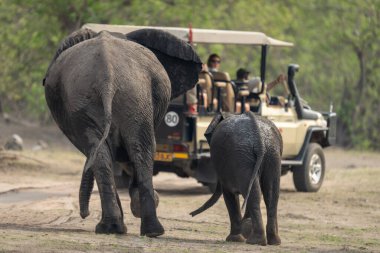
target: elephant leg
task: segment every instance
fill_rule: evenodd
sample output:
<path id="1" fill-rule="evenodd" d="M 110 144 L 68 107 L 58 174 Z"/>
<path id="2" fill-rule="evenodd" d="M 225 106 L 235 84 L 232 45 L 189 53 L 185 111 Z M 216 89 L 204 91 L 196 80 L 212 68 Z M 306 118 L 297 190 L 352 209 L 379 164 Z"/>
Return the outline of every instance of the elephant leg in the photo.
<path id="1" fill-rule="evenodd" d="M 246 208 L 242 221 L 241 226 L 242 226 L 241 230 L 244 237 L 244 238 L 248 238 L 251 233 L 252 229 L 252 222 L 250 216 L 250 214 L 248 208 Z"/>
<path id="2" fill-rule="evenodd" d="M 243 219 L 245 219 L 250 218 L 250 214 L 248 209 L 246 209 L 244 214 Z"/>
<path id="3" fill-rule="evenodd" d="M 130 208 L 134 217 L 139 218 L 141 218 L 141 210 L 139 194 L 137 179 L 135 175 L 136 175 L 135 171 L 132 176 L 131 184 L 130 185 L 129 189 L 129 193 L 131 200 L 130 204 Z M 154 190 L 154 194 L 155 206 L 157 209 L 159 202 L 159 197 L 158 193 Z M 133 165 L 130 165 L 133 169 L 134 171 Z"/>
<path id="4" fill-rule="evenodd" d="M 242 219 L 239 204 L 239 200 L 238 195 L 231 192 L 223 188 L 223 195 L 226 206 L 227 207 L 230 219 L 231 228 L 230 229 L 230 233 L 226 239 L 226 241 L 240 242 L 244 242 L 245 240 L 241 233 L 241 223 Z"/>
<path id="5" fill-rule="evenodd" d="M 133 171 L 132 181 L 129 188 L 130 201 L 130 208 L 133 215 L 137 218 L 141 218 L 141 213 L 140 200 L 138 190 L 138 185 L 136 175 L 136 169 L 132 166 L 134 165 L 130 165 L 133 169 L 134 173 Z"/>
<path id="6" fill-rule="evenodd" d="M 116 193 L 117 203 L 121 213 L 122 222 L 124 218 L 123 208 L 122 207 L 120 198 L 117 192 Z"/>
<path id="7" fill-rule="evenodd" d="M 135 199 L 137 194 L 133 194 L 134 189 L 137 186 L 139 197 L 141 222 L 140 232 L 141 236 L 156 237 L 164 233 L 164 229 L 157 217 L 154 198 L 154 193 L 152 180 L 153 174 L 153 158 L 155 150 L 154 122 L 153 119 L 154 113 L 152 107 L 148 104 L 140 108 L 131 107 L 131 103 L 124 98 L 121 98 L 125 106 L 125 111 L 120 116 L 120 134 L 124 148 L 127 151 L 131 166 L 133 167 L 133 181 L 130 188 L 131 198 L 131 207 L 133 208 L 136 202 Z M 141 113 L 136 113 L 139 109 Z"/>
<path id="8" fill-rule="evenodd" d="M 103 144 L 100 148 L 97 156 L 92 167 L 93 171 L 98 187 L 101 200 L 102 212 L 102 217 L 101 221 L 97 224 L 95 232 L 108 234 L 113 233 L 117 233 L 119 234 L 126 233 L 126 228 L 123 221 L 123 212 L 121 206 L 120 200 L 117 193 L 112 170 L 112 161 L 110 152 L 107 145 Z"/>
<path id="9" fill-rule="evenodd" d="M 264 246 L 268 243 L 267 242 L 265 234 L 262 220 L 262 216 L 260 207 L 261 195 L 261 191 L 259 181 L 260 180 L 256 179 L 252 187 L 252 190 L 250 194 L 249 198 L 247 202 L 247 208 L 249 211 L 251 219 L 252 226 L 252 230 L 246 242 L 249 244 L 258 244 Z"/>
<path id="10" fill-rule="evenodd" d="M 156 212 L 156 208 L 155 195 L 152 182 L 153 170 L 153 158 L 154 146 L 147 147 L 146 142 L 144 145 L 140 143 L 134 143 L 132 147 L 133 147 L 134 151 L 133 156 L 131 159 L 134 165 L 134 171 L 136 178 L 137 185 L 140 204 L 140 208 L 141 224 L 140 233 L 142 236 L 155 237 L 164 234 L 164 229 L 157 217 Z M 154 144 L 154 138 L 151 143 Z"/>
<path id="11" fill-rule="evenodd" d="M 140 204 L 139 191 L 138 187 L 131 187 L 129 190 L 129 192 L 131 200 L 130 204 L 130 208 L 134 217 L 139 218 L 141 218 L 141 208 Z M 154 194 L 155 208 L 157 208 L 159 203 L 159 197 L 158 193 L 154 190 Z"/>
<path id="12" fill-rule="evenodd" d="M 279 198 L 280 182 L 280 165 L 273 162 L 271 164 L 272 171 L 264 170 L 262 175 L 261 186 L 266 207 L 267 211 L 267 222 L 266 231 L 268 243 L 270 245 L 281 245 L 281 240 L 278 234 L 277 211 L 278 202 Z M 276 169 L 274 172 L 274 168 Z"/>

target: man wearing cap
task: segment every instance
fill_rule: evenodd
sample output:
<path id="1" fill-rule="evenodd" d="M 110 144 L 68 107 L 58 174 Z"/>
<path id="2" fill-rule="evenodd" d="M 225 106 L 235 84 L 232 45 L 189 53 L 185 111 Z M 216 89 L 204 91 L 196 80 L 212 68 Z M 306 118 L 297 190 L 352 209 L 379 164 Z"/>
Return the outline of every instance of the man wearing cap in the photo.
<path id="1" fill-rule="evenodd" d="M 237 82 L 245 82 L 247 85 L 250 92 L 259 92 L 261 87 L 261 81 L 260 77 L 255 77 L 249 80 L 249 76 L 250 72 L 243 68 L 240 68 L 236 73 L 236 78 Z M 276 79 L 266 85 L 266 91 L 268 92 L 278 84 L 283 82 L 286 80 L 286 76 L 284 74 L 280 74 Z"/>
<path id="2" fill-rule="evenodd" d="M 249 80 L 249 76 L 250 72 L 243 68 L 239 68 L 236 73 L 236 82 L 237 84 L 241 83 L 240 87 L 244 89 L 245 87 L 251 93 L 256 93 L 260 91 L 261 89 L 261 81 L 260 77 L 255 77 Z M 283 82 L 286 80 L 286 76 L 284 74 L 280 74 L 275 80 L 266 84 L 266 92 L 268 92 L 278 84 Z M 257 99 L 250 99 L 250 101 L 247 101 L 251 107 L 253 107 L 258 106 L 258 102 Z"/>

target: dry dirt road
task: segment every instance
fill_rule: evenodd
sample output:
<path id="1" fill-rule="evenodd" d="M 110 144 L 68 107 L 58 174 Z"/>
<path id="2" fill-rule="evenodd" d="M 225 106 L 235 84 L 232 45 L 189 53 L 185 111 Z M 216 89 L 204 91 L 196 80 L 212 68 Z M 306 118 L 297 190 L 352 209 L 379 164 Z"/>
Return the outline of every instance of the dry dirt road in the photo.
<path id="1" fill-rule="evenodd" d="M 66 141 L 55 147 L 51 140 L 61 140 L 61 136 L 52 130 L 46 130 L 43 137 L 38 137 L 38 128 L 36 134 L 32 133 L 27 141 L 27 150 L 20 153 L 0 152 L 0 252 L 248 252 L 252 251 L 269 252 L 380 252 L 380 154 L 327 149 L 326 153 L 328 168 L 324 183 L 320 191 L 316 193 L 300 193 L 295 191 L 290 174 L 282 177 L 279 207 L 279 229 L 282 242 L 281 246 L 254 246 L 241 243 L 228 243 L 224 241 L 229 231 L 229 218 L 222 198 L 212 209 L 193 218 L 188 213 L 203 204 L 210 196 L 207 189 L 201 186 L 194 179 L 183 179 L 171 174 L 162 173 L 154 178 L 154 185 L 160 195 L 160 204 L 158 208 L 158 216 L 167 231 L 164 236 L 154 239 L 139 236 L 140 220 L 133 217 L 129 209 L 129 197 L 127 191 L 121 190 L 121 197 L 128 233 L 124 235 L 95 235 L 94 229 L 101 216 L 99 196 L 97 190 L 93 193 L 90 206 L 91 215 L 85 220 L 80 219 L 78 207 L 78 190 L 84 159 L 79 153 L 68 147 Z M 37 138 L 46 138 L 52 146 L 49 150 L 34 152 L 29 149 Z M 0 136 L 9 130 L 5 129 L 0 125 Z"/>

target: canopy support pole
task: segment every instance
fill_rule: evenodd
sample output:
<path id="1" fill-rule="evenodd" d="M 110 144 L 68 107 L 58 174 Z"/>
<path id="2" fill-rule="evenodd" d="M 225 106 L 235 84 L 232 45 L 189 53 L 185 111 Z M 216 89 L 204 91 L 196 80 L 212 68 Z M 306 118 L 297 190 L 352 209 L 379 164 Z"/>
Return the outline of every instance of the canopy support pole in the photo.
<path id="1" fill-rule="evenodd" d="M 260 76 L 262 85 L 261 90 L 259 93 L 262 93 L 264 89 L 265 80 L 266 68 L 266 58 L 268 49 L 268 45 L 264 45 L 262 46 L 261 55 L 260 72 Z"/>

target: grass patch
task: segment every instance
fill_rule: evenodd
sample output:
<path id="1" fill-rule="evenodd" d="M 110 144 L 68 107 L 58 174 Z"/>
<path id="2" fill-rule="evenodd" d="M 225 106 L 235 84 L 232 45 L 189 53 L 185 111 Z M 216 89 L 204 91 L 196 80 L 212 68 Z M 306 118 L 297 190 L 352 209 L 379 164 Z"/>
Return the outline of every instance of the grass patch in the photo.
<path id="1" fill-rule="evenodd" d="M 336 244 L 341 244 L 345 242 L 346 240 L 343 238 L 339 236 L 335 235 L 323 234 L 325 235 L 321 235 L 317 238 L 323 242 L 326 242 Z"/>

